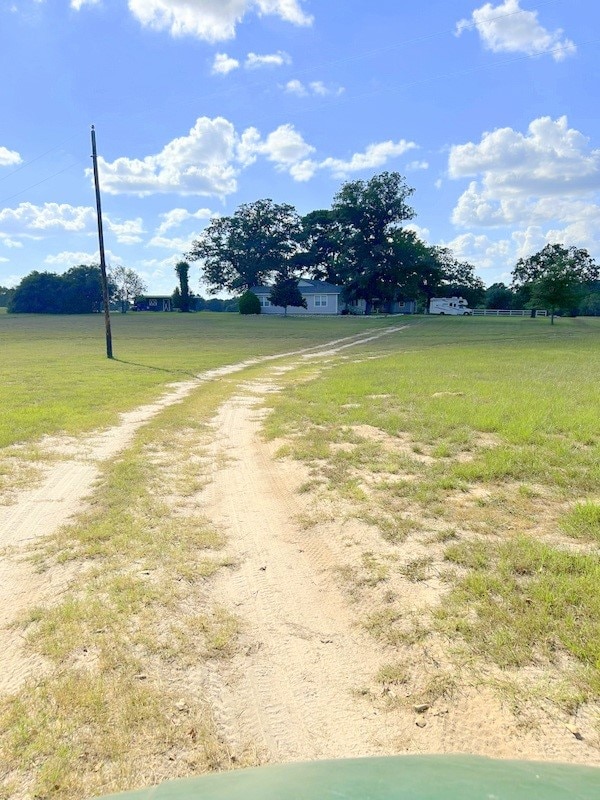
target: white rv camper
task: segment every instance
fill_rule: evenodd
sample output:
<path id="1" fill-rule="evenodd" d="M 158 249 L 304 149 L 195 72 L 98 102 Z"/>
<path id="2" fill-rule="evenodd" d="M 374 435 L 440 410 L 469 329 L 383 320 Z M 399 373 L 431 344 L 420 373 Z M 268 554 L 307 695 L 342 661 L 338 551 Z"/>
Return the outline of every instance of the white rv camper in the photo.
<path id="1" fill-rule="evenodd" d="M 429 313 L 441 315 L 458 315 L 463 316 L 472 314 L 472 310 L 468 306 L 467 301 L 461 297 L 452 297 L 448 298 L 433 298 L 430 300 Z"/>

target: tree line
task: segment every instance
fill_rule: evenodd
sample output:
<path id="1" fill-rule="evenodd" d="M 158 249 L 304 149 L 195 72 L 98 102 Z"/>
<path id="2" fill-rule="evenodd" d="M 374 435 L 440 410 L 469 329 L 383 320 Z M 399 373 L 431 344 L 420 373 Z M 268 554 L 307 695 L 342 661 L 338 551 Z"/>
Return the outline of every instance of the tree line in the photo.
<path id="1" fill-rule="evenodd" d="M 179 284 L 173 295 L 173 305 L 182 312 L 203 309 L 232 310 L 231 301 L 205 300 L 190 290 L 188 261 L 200 262 L 201 277 L 212 295 L 224 290 L 234 295 L 239 308 L 260 310 L 256 296 L 238 303 L 253 287 L 270 285 L 272 304 L 285 307 L 305 305 L 297 284 L 300 276 L 309 277 L 343 287 L 345 303 L 354 304 L 363 301 L 366 314 L 376 309 L 388 312 L 397 301 L 416 300 L 425 311 L 432 296 L 463 296 L 471 307 L 548 308 L 553 322 L 556 312 L 600 314 L 599 268 L 584 249 L 551 243 L 527 259 L 519 259 L 512 273 L 511 287 L 498 283 L 486 289 L 470 263 L 456 258 L 449 248 L 426 244 L 406 225 L 416 214 L 408 202 L 414 191 L 398 172 L 384 172 L 369 179 L 345 182 L 333 198 L 331 208 L 315 210 L 301 217 L 293 206 L 266 198 L 242 205 L 230 216 L 213 218 L 175 268 Z M 89 313 L 103 308 L 99 267 L 80 265 L 61 275 L 33 271 L 13 290 L 0 291 L 12 313 Z M 116 267 L 110 271 L 109 293 L 112 301 L 118 301 L 124 311 L 146 288 L 138 273 L 126 267 Z"/>
<path id="2" fill-rule="evenodd" d="M 100 267 L 96 265 L 78 265 L 61 274 L 46 272 L 34 271 L 22 279 L 18 286 L 3 295 L 0 286 L 0 301 L 4 295 L 6 299 L 5 304 L 9 313 L 80 314 L 99 312 L 103 309 L 103 299 Z M 129 307 L 132 300 L 146 290 L 144 282 L 135 270 L 121 266 L 116 266 L 110 270 L 108 278 L 109 299 L 124 311 Z"/>
<path id="3" fill-rule="evenodd" d="M 188 260 L 201 262 L 202 277 L 211 292 L 228 291 L 239 295 L 255 286 L 272 285 L 272 298 L 284 306 L 288 298 L 302 298 L 297 291 L 298 276 L 310 277 L 343 287 L 345 300 L 351 304 L 363 300 L 367 314 L 375 307 L 385 310 L 398 301 L 422 298 L 427 302 L 438 293 L 446 295 L 460 294 L 474 306 L 482 302 L 485 294 L 485 284 L 475 274 L 473 265 L 455 258 L 449 249 L 425 244 L 404 225 L 416 215 L 408 201 L 413 191 L 398 172 L 383 172 L 367 181 L 359 180 L 344 183 L 335 196 L 331 208 L 312 211 L 301 217 L 293 206 L 264 199 L 241 205 L 232 216 L 214 218 L 185 255 Z"/>
<path id="4" fill-rule="evenodd" d="M 266 284 L 271 286 L 270 302 L 283 307 L 305 305 L 297 281 L 301 275 L 344 287 L 344 299 L 351 305 L 363 300 L 366 314 L 374 308 L 389 310 L 397 301 L 414 300 L 426 311 L 433 296 L 463 296 L 472 308 L 504 303 L 504 307 L 536 307 L 549 309 L 553 323 L 555 312 L 600 314 L 600 297 L 598 293 L 599 268 L 584 249 L 551 243 L 527 259 L 520 259 L 513 270 L 511 287 L 496 283 L 488 291 L 470 263 L 456 258 L 450 249 L 425 243 L 406 225 L 416 214 L 408 202 L 413 191 L 398 172 L 383 172 L 367 181 L 359 180 L 344 183 L 334 197 L 331 208 L 312 211 L 301 217 L 290 204 L 277 204 L 268 198 L 241 205 L 232 216 L 213 219 L 192 246 L 187 258 L 201 263 L 203 279 L 213 293 L 225 290 L 238 294 Z"/>

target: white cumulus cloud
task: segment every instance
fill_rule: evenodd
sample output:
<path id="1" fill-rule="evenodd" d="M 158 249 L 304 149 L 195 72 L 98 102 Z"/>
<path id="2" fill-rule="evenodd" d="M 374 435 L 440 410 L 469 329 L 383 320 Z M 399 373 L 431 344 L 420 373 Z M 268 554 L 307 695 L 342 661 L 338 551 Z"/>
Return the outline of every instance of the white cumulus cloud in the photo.
<path id="1" fill-rule="evenodd" d="M 248 69 L 255 69 L 263 67 L 281 66 L 292 63 L 289 55 L 282 51 L 278 51 L 277 53 L 260 55 L 252 52 L 248 53 L 244 66 Z"/>
<path id="2" fill-rule="evenodd" d="M 236 59 L 231 57 L 224 53 L 216 53 L 211 70 L 213 74 L 227 75 L 232 71 L 240 67 L 240 62 Z"/>
<path id="3" fill-rule="evenodd" d="M 304 84 L 299 79 L 292 79 L 283 87 L 285 91 L 290 94 L 294 94 L 301 97 L 305 97 L 311 95 L 319 96 L 323 97 L 333 95 L 338 96 L 345 91 L 343 87 L 336 87 L 328 86 L 322 81 L 314 81 Z"/>
<path id="4" fill-rule="evenodd" d="M 71 8 L 78 11 L 85 5 L 98 5 L 100 2 L 100 0 L 71 0 L 70 5 Z"/>
<path id="5" fill-rule="evenodd" d="M 19 153 L 15 151 L 10 150 L 6 147 L 0 146 L 0 167 L 5 166 L 10 166 L 22 163 L 22 159 Z"/>
<path id="6" fill-rule="evenodd" d="M 286 21 L 296 25 L 306 26 L 312 24 L 312 17 L 302 10 L 302 0 L 128 0 L 129 9 L 142 25 L 151 27 L 158 30 L 168 30 L 173 37 L 188 35 L 211 42 L 221 41 L 234 38 L 237 26 L 247 14 L 254 12 L 260 15 L 275 15 Z"/>
<path id="7" fill-rule="evenodd" d="M 141 218 L 122 221 L 111 219 L 113 218 L 105 214 L 104 219 L 107 227 L 116 238 L 119 243 L 124 244 L 136 244 L 141 242 L 144 231 L 143 222 Z"/>
<path id="8" fill-rule="evenodd" d="M 591 149 L 587 138 L 577 130 L 569 128 L 567 118 L 563 116 L 554 121 L 548 117 L 539 118 L 531 122 L 525 134 L 510 128 L 503 128 L 483 134 L 481 141 L 451 147 L 449 159 L 449 175 L 454 178 L 479 177 L 479 181 L 472 181 L 461 197 L 454 212 L 454 221 L 463 225 L 488 225 L 513 223 L 525 212 L 529 214 L 554 213 L 557 207 L 556 198 L 564 198 L 600 190 L 600 149 Z M 552 198 L 550 202 L 543 198 Z"/>
<path id="9" fill-rule="evenodd" d="M 335 178 L 344 178 L 355 172 L 381 167 L 390 159 L 401 155 L 408 151 L 417 147 L 415 143 L 402 139 L 396 142 L 390 140 L 369 145 L 363 153 L 356 153 L 348 160 L 333 158 L 327 158 L 319 164 L 319 169 L 329 169 Z"/>
<path id="10" fill-rule="evenodd" d="M 162 221 L 156 231 L 156 235 L 161 235 L 174 228 L 179 227 L 187 221 L 192 220 L 207 220 L 214 216 L 210 209 L 206 208 L 201 208 L 195 212 L 191 212 L 183 208 L 176 208 L 160 215 Z"/>
<path id="11" fill-rule="evenodd" d="M 140 196 L 164 193 L 177 193 L 183 195 L 203 195 L 224 197 L 237 189 L 237 171 L 232 162 L 235 154 L 236 134 L 233 124 L 222 117 L 212 118 L 200 117 L 187 135 L 172 140 L 159 153 L 139 159 L 122 157 L 110 163 L 99 157 L 98 162 L 103 190 L 110 194 L 134 194 Z"/>
<path id="12" fill-rule="evenodd" d="M 0 211 L 0 224 L 6 232 L 7 228 L 10 232 L 32 231 L 47 231 L 53 229 L 59 229 L 71 232 L 79 232 L 84 231 L 95 222 L 95 211 L 90 207 L 72 206 L 68 204 L 49 203 L 39 206 L 25 201 L 15 208 L 5 208 Z"/>
<path id="13" fill-rule="evenodd" d="M 406 171 L 418 171 L 425 170 L 429 169 L 429 163 L 424 160 L 417 160 L 409 162 L 406 166 Z"/>
<path id="14" fill-rule="evenodd" d="M 316 149 L 306 142 L 298 131 L 290 124 L 285 124 L 280 126 L 263 139 L 256 128 L 249 128 L 243 134 L 238 149 L 238 157 L 243 165 L 249 165 L 255 161 L 258 155 L 262 155 L 272 162 L 280 169 L 293 169 L 296 164 L 304 159 Z"/>
<path id="15" fill-rule="evenodd" d="M 48 256 L 44 259 L 44 263 L 55 268 L 62 268 L 66 270 L 74 266 L 85 264 L 99 264 L 99 254 L 97 250 L 91 252 L 81 251 L 64 251 Z M 106 261 L 108 265 L 121 263 L 122 259 L 114 254 L 111 250 L 105 250 Z"/>
<path id="16" fill-rule="evenodd" d="M 531 55 L 550 52 L 555 60 L 559 61 L 576 52 L 576 46 L 571 40 L 564 38 L 562 29 L 548 31 L 538 22 L 538 12 L 521 9 L 518 0 L 506 0 L 495 8 L 491 3 L 486 3 L 480 8 L 474 10 L 470 19 L 463 19 L 458 22 L 456 28 L 456 36 L 467 30 L 476 29 L 486 49 L 496 52 L 516 52 Z"/>
<path id="17" fill-rule="evenodd" d="M 569 128 L 566 116 L 555 119 L 543 117 L 532 121 L 525 133 L 507 127 L 483 134 L 480 143 L 471 142 L 451 148 L 449 159 L 449 174 L 451 178 L 472 178 L 453 209 L 452 220 L 459 228 L 476 229 L 511 228 L 510 252 L 514 260 L 522 255 L 528 255 L 552 240 L 587 248 L 593 253 L 600 252 L 600 149 L 591 148 L 588 138 L 579 131 Z M 482 265 L 498 254 L 489 249 L 479 257 Z M 464 234 L 471 247 L 478 239 L 474 234 Z"/>

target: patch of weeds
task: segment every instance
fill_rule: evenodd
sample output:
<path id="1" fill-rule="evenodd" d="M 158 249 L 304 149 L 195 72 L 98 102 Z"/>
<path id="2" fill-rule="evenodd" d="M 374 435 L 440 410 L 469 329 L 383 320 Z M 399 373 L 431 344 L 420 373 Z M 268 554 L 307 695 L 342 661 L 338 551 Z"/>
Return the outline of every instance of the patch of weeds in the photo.
<path id="1" fill-rule="evenodd" d="M 444 554 L 444 559 L 461 567 L 472 569 L 484 569 L 490 564 L 490 546 L 486 543 L 476 540 L 455 543 L 447 547 Z"/>
<path id="2" fill-rule="evenodd" d="M 57 663 L 64 661 L 76 650 L 86 647 L 95 647 L 102 638 L 97 632 L 111 631 L 111 636 L 120 635 L 123 622 L 121 618 L 115 616 L 113 608 L 103 598 L 87 596 L 83 597 L 69 597 L 60 604 L 49 609 L 34 608 L 23 621 L 23 625 L 28 629 L 27 639 L 30 646 L 35 647 L 41 654 Z"/>
<path id="3" fill-rule="evenodd" d="M 370 552 L 366 552 L 362 554 L 362 564 L 365 574 L 361 581 L 365 585 L 372 587 L 388 579 L 390 571 L 388 565 L 382 563 L 374 553 Z"/>
<path id="4" fill-rule="evenodd" d="M 447 528 L 438 531 L 430 537 L 429 536 L 428 542 L 432 543 L 446 543 L 450 541 L 456 541 L 459 537 L 459 535 L 455 529 L 451 528 Z"/>
<path id="5" fill-rule="evenodd" d="M 384 540 L 393 544 L 398 544 L 406 540 L 409 534 L 420 529 L 420 523 L 414 520 L 396 515 L 394 516 L 389 516 L 382 511 L 380 514 L 366 513 L 360 514 L 358 518 L 362 520 L 368 524 L 378 528 Z"/>
<path id="6" fill-rule="evenodd" d="M 323 481 L 314 478 L 305 481 L 298 487 L 297 492 L 300 494 L 305 494 L 313 492 L 317 490 L 323 486 Z"/>
<path id="7" fill-rule="evenodd" d="M 101 676 L 84 671 L 69 671 L 48 679 L 38 680 L 17 697 L 3 700 L 0 704 L 3 768 L 15 773 L 30 772 L 34 774 L 27 793 L 35 797 L 60 800 L 115 792 L 134 785 L 146 785 L 168 777 L 163 761 L 153 744 L 160 740 L 163 752 L 174 748 L 183 755 L 182 764 L 187 772 L 191 768 L 201 771 L 208 767 L 203 744 L 214 739 L 214 732 L 209 730 L 205 715 L 198 709 L 181 721 L 171 718 L 165 696 L 148 682 L 138 680 L 121 668 Z M 221 764 L 228 763 L 228 756 L 221 748 Z M 169 768 L 172 777 L 173 765 Z"/>
<path id="8" fill-rule="evenodd" d="M 410 675 L 406 665 L 397 663 L 389 663 L 383 665 L 378 671 L 375 678 L 377 683 L 385 685 L 400 685 L 408 683 Z"/>
<path id="9" fill-rule="evenodd" d="M 405 578 L 411 582 L 421 582 L 427 580 L 431 575 L 431 567 L 433 562 L 433 558 L 429 556 L 421 556 L 410 561 L 400 568 L 400 572 Z"/>
<path id="10" fill-rule="evenodd" d="M 422 702 L 432 704 L 443 698 L 450 698 L 455 690 L 458 682 L 456 676 L 441 670 L 433 673 L 429 676 L 419 695 Z"/>
<path id="11" fill-rule="evenodd" d="M 404 614 L 396 607 L 389 607 L 377 611 L 368 616 L 363 623 L 363 628 L 369 632 L 374 638 L 388 645 L 397 646 L 402 644 L 413 645 L 427 637 L 430 631 L 423 623 L 422 618 L 409 614 Z"/>
<path id="12" fill-rule="evenodd" d="M 560 521 L 560 526 L 570 537 L 584 541 L 600 543 L 600 503 L 588 501 L 576 504 Z"/>
<path id="13" fill-rule="evenodd" d="M 205 652 L 210 657 L 225 658 L 233 654 L 241 628 L 239 619 L 222 607 L 214 607 L 210 613 L 197 615 L 187 620 L 187 627 L 190 635 L 198 635 L 202 636 Z"/>
<path id="14" fill-rule="evenodd" d="M 518 488 L 518 495 L 526 499 L 536 499 L 540 497 L 540 494 L 538 490 L 536 490 L 527 484 L 521 483 Z"/>

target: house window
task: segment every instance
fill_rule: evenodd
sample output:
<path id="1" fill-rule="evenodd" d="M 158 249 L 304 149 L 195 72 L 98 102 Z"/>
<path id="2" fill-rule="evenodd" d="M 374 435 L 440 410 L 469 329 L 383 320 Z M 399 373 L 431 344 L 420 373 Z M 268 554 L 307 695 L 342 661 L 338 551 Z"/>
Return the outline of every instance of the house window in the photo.
<path id="1" fill-rule="evenodd" d="M 327 299 L 328 301 L 327 295 L 315 295 L 314 302 L 315 307 L 319 307 L 322 308 L 327 307 Z"/>
<path id="2" fill-rule="evenodd" d="M 264 296 L 260 296 L 260 301 L 261 307 L 269 307 L 272 305 L 268 298 Z"/>

